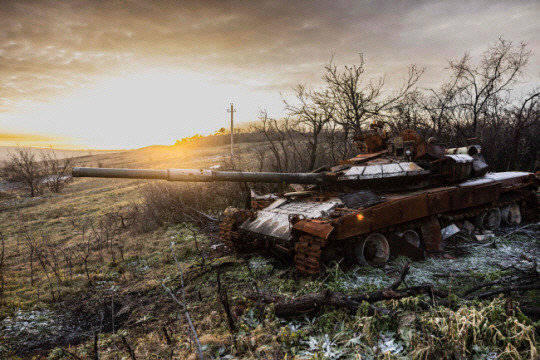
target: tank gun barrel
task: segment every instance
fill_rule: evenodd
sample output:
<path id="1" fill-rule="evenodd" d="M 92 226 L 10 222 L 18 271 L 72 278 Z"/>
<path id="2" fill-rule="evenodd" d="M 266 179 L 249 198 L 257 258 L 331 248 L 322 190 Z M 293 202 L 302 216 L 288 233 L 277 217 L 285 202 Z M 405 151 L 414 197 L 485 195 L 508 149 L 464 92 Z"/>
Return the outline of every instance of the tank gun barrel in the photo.
<path id="1" fill-rule="evenodd" d="M 315 185 L 332 183 L 337 179 L 336 175 L 332 173 L 283 173 L 261 172 L 220 171 L 187 169 L 164 169 L 160 170 L 138 169 L 112 168 L 95 168 L 75 167 L 73 170 L 73 177 L 91 177 L 114 178 L 155 179 L 161 179 L 171 181 L 198 182 L 228 181 L 235 182 L 287 183 L 296 184 L 311 184 Z"/>

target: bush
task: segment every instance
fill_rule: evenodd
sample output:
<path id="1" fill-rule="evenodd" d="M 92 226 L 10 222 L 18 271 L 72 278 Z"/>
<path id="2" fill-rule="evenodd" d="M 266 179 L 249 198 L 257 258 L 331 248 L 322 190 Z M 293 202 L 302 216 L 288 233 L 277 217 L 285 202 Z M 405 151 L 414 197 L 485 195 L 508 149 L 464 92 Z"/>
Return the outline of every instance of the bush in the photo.
<path id="1" fill-rule="evenodd" d="M 27 187 L 30 193 L 30 196 L 33 197 L 41 193 L 41 180 L 44 174 L 44 170 L 41 164 L 36 158 L 36 154 L 30 148 L 22 147 L 17 147 L 13 153 L 9 153 L 8 157 L 2 170 L 2 175 L 12 181 L 24 183 Z"/>
<path id="2" fill-rule="evenodd" d="M 144 185 L 141 191 L 141 198 L 138 203 L 134 203 L 132 209 L 136 213 L 138 230 L 142 232 L 151 231 L 164 224 L 174 224 L 184 222 L 190 222 L 202 225 L 214 222 L 228 206 L 241 207 L 245 204 L 246 194 L 241 184 L 235 183 L 173 183 L 157 182 Z"/>
<path id="3" fill-rule="evenodd" d="M 48 187 L 51 192 L 60 193 L 66 184 L 72 180 L 71 171 L 76 160 L 72 157 L 67 157 L 60 160 L 54 150 L 50 149 L 46 151 L 42 151 L 38 160 L 35 150 L 27 147 L 17 147 L 13 153 L 9 153 L 8 158 L 3 166 L 1 175 L 11 181 L 23 183 L 28 188 L 31 198 L 42 193 L 42 188 L 44 184 Z"/>

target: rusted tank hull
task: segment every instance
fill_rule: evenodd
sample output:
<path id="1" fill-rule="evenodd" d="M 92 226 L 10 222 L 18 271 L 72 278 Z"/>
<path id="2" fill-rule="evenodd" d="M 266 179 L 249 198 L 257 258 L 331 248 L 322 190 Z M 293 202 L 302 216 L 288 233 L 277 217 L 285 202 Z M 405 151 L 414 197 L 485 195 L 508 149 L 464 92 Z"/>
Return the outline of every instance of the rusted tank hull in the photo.
<path id="1" fill-rule="evenodd" d="M 529 197 L 534 196 L 538 185 L 538 180 L 533 174 L 517 172 L 489 173 L 483 177 L 463 182 L 455 185 L 397 194 L 380 194 L 384 201 L 355 208 L 348 208 L 330 193 L 327 200 L 315 199 L 304 199 L 300 202 L 294 200 L 287 206 L 287 201 L 282 199 L 268 207 L 238 226 L 237 232 L 252 239 L 263 235 L 267 246 L 275 246 L 275 249 L 292 257 L 297 269 L 304 274 L 317 274 L 322 268 L 322 263 L 336 257 L 345 257 L 360 263 L 377 264 L 387 259 L 389 255 L 406 255 L 416 260 L 434 254 L 442 250 L 442 228 L 453 221 L 468 218 L 473 219 L 491 209 L 497 209 L 516 204 Z M 364 251 L 369 259 L 361 258 Z"/>

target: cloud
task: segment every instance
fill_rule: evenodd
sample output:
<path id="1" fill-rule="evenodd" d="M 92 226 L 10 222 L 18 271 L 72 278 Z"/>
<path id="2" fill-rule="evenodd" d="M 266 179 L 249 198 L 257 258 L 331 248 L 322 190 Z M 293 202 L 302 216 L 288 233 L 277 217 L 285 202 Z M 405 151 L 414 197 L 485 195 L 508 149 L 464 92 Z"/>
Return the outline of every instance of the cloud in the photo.
<path id="1" fill-rule="evenodd" d="M 320 83 L 324 65 L 334 53 L 338 64 L 357 62 L 360 51 L 365 54 L 367 74 L 374 77 L 388 74 L 388 85 L 398 85 L 406 73 L 407 65 L 414 63 L 427 68 L 422 80 L 423 86 L 434 86 L 442 81 L 447 60 L 458 58 L 465 52 L 478 55 L 499 37 L 516 42 L 525 41 L 536 55 L 529 65 L 529 79 L 537 80 L 540 72 L 540 24 L 537 20 L 540 15 L 540 3 L 533 1 L 482 1 L 468 2 L 426 1 L 410 2 L 380 1 L 194 1 L 98 1 L 89 0 L 67 1 L 15 1 L 3 0 L 0 4 L 0 67 L 2 71 L 0 91 L 0 112 L 9 113 L 20 111 L 28 102 L 48 102 L 111 77 L 129 76 L 150 68 L 167 68 L 202 74 L 217 81 L 255 90 L 286 92 L 295 84 L 302 83 L 315 86 Z"/>
<path id="2" fill-rule="evenodd" d="M 10 133 L 0 132 L 0 143 L 5 144 L 30 143 L 37 143 L 41 144 L 46 143 L 53 143 L 57 142 L 62 139 L 58 138 L 60 137 L 32 134 L 14 133 Z"/>

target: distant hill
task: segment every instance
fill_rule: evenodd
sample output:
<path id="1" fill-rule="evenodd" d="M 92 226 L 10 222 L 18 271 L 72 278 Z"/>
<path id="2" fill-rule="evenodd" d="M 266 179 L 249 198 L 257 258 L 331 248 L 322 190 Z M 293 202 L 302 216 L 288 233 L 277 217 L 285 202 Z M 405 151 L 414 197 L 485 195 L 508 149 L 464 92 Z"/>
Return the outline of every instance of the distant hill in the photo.
<path id="1" fill-rule="evenodd" d="M 75 156 L 75 157 L 88 155 L 101 154 L 114 152 L 119 150 L 72 150 L 58 149 L 54 149 L 58 157 L 58 158 L 62 158 L 70 156 Z M 0 161 L 3 161 L 7 159 L 10 152 L 13 153 L 17 147 L 9 146 L 0 146 Z M 37 148 L 31 147 L 31 149 L 37 153 L 48 150 L 48 148 Z"/>

